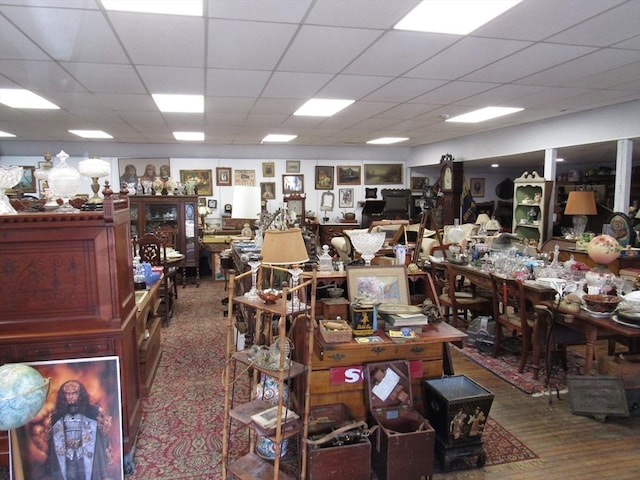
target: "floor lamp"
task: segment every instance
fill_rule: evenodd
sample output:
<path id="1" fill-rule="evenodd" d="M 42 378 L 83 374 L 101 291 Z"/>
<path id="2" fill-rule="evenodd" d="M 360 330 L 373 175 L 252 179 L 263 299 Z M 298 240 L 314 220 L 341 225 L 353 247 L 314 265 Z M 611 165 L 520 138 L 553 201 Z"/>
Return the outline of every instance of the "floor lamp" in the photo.
<path id="1" fill-rule="evenodd" d="M 594 193 L 593 191 L 570 191 L 564 213 L 566 215 L 573 215 L 572 221 L 573 219 L 574 236 L 579 240 L 580 240 L 587 224 L 587 215 L 597 215 L 597 210 Z"/>
<path id="2" fill-rule="evenodd" d="M 266 264 L 289 266 L 288 270 L 291 275 L 291 288 L 297 288 L 302 270 L 299 265 L 307 262 L 309 258 L 301 230 L 298 227 L 285 230 L 267 230 L 264 235 L 264 240 L 261 252 L 262 262 Z M 293 292 L 291 300 L 291 311 L 299 311 L 307 306 L 299 300 L 298 292 Z"/>

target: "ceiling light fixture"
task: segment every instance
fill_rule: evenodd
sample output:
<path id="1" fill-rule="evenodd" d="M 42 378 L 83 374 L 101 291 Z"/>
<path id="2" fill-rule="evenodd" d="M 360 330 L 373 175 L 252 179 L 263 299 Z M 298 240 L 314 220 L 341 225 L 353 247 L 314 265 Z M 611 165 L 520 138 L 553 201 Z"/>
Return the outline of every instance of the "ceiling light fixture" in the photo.
<path id="1" fill-rule="evenodd" d="M 87 139 L 114 139 L 111 135 L 103 131 L 99 130 L 67 130 L 71 133 L 80 137 Z"/>
<path id="2" fill-rule="evenodd" d="M 494 168 L 498 168 L 499 166 L 499 164 L 495 163 L 490 165 L 492 166 L 490 167 Z"/>
<path id="3" fill-rule="evenodd" d="M 465 35 L 470 33 L 503 13 L 518 4 L 522 0 L 424 0 L 395 25 L 393 29 L 438 33 Z"/>
<path id="4" fill-rule="evenodd" d="M 376 139 L 375 139 L 365 142 L 368 144 L 387 145 L 401 142 L 409 140 L 409 138 L 407 137 L 381 137 Z"/>
<path id="5" fill-rule="evenodd" d="M 201 95 L 166 94 L 165 94 L 152 94 L 153 99 L 161 112 L 168 113 L 204 113 L 204 97 Z"/>
<path id="6" fill-rule="evenodd" d="M 1 131 L 0 132 L 0 137 L 6 138 L 10 138 L 15 137 L 17 136 L 15 135 L 7 132 Z"/>
<path id="7" fill-rule="evenodd" d="M 564 158 L 556 158 L 556 162 L 564 162 Z"/>
<path id="8" fill-rule="evenodd" d="M 195 132 L 177 131 L 173 133 L 175 139 L 181 141 L 204 141 L 206 135 L 202 132 Z"/>
<path id="9" fill-rule="evenodd" d="M 203 16 L 203 4 L 202 0 L 164 0 L 160 1 L 156 0 L 100 0 L 106 10 L 144 13 L 167 14 L 193 16 Z"/>
<path id="10" fill-rule="evenodd" d="M 0 91 L 0 103 L 8 106 L 12 108 L 33 109 L 59 109 L 58 106 L 38 95 L 30 91 L 23 89 L 14 89 L 2 88 Z"/>
<path id="11" fill-rule="evenodd" d="M 446 122 L 471 123 L 477 123 L 524 110 L 523 108 L 497 107 L 486 107 L 481 109 L 447 119 Z"/>
<path id="12" fill-rule="evenodd" d="M 310 99 L 297 110 L 294 114 L 296 116 L 319 116 L 328 117 L 333 115 L 355 102 L 355 100 L 341 99 Z"/>
<path id="13" fill-rule="evenodd" d="M 262 139 L 262 143 L 273 142 L 288 142 L 298 137 L 296 136 L 298 135 L 276 134 L 268 134 Z"/>

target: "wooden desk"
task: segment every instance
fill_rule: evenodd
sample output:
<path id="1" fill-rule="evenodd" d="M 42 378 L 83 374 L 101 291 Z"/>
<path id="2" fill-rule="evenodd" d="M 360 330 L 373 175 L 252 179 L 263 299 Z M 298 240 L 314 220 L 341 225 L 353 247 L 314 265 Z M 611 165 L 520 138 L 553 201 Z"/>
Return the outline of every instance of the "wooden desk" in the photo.
<path id="1" fill-rule="evenodd" d="M 392 342 L 381 329 L 377 333 L 384 341 L 377 343 L 359 343 L 354 340 L 348 343 L 326 343 L 316 328 L 310 383 L 310 406 L 345 403 L 357 420 L 366 420 L 367 411 L 362 374 L 364 364 L 373 362 L 403 360 L 411 360 L 412 380 L 412 390 L 415 408 L 422 412 L 422 395 L 420 383 L 422 378 L 442 377 L 444 368 L 444 351 L 447 342 L 459 342 L 466 338 L 466 334 L 445 323 L 427 325 L 423 332 L 417 339 L 399 343 Z M 296 335 L 296 347 L 294 352 L 305 352 L 298 343 L 301 339 Z"/>
<path id="2" fill-rule="evenodd" d="M 594 316 L 582 309 L 577 313 L 566 314 L 561 308 L 556 316 L 556 322 L 559 324 L 580 332 L 584 334 L 586 338 L 586 344 L 584 374 L 589 374 L 591 370 L 595 349 L 595 342 L 599 339 L 611 338 L 616 336 L 634 339 L 640 339 L 640 329 L 626 326 L 617 323 L 610 318 L 599 318 Z M 543 304 L 553 310 L 555 307 L 555 303 L 551 301 L 544 301 Z"/>

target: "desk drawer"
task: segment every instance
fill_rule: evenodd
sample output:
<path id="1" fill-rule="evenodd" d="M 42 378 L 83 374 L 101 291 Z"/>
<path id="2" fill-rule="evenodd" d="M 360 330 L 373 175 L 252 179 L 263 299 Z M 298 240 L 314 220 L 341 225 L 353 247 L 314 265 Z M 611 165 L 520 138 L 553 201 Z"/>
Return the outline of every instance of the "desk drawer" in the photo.
<path id="1" fill-rule="evenodd" d="M 442 358 L 442 343 L 408 343 L 400 344 L 392 343 L 358 344 L 323 344 L 316 342 L 314 348 L 315 354 L 319 361 L 314 358 L 313 369 L 326 369 L 336 366 L 346 366 L 397 359 L 416 360 L 434 360 Z"/>
<path id="2" fill-rule="evenodd" d="M 64 358 L 76 358 L 78 357 L 111 355 L 115 354 L 114 343 L 106 339 L 91 340 L 80 340 L 53 342 L 34 343 L 17 349 L 18 357 L 24 361 L 37 360 L 48 360 Z"/>

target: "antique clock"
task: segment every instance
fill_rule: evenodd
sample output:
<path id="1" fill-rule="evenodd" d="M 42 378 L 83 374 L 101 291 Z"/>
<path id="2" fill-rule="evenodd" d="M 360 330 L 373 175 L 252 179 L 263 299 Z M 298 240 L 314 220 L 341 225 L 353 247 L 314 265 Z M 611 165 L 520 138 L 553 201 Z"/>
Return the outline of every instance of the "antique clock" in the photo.
<path id="1" fill-rule="evenodd" d="M 460 219 L 460 212 L 461 198 L 463 183 L 463 162 L 454 162 L 452 154 L 446 154 L 441 157 L 440 166 L 440 187 L 442 194 L 440 205 L 442 205 L 442 220 L 444 225 L 452 225 L 456 218 Z"/>

